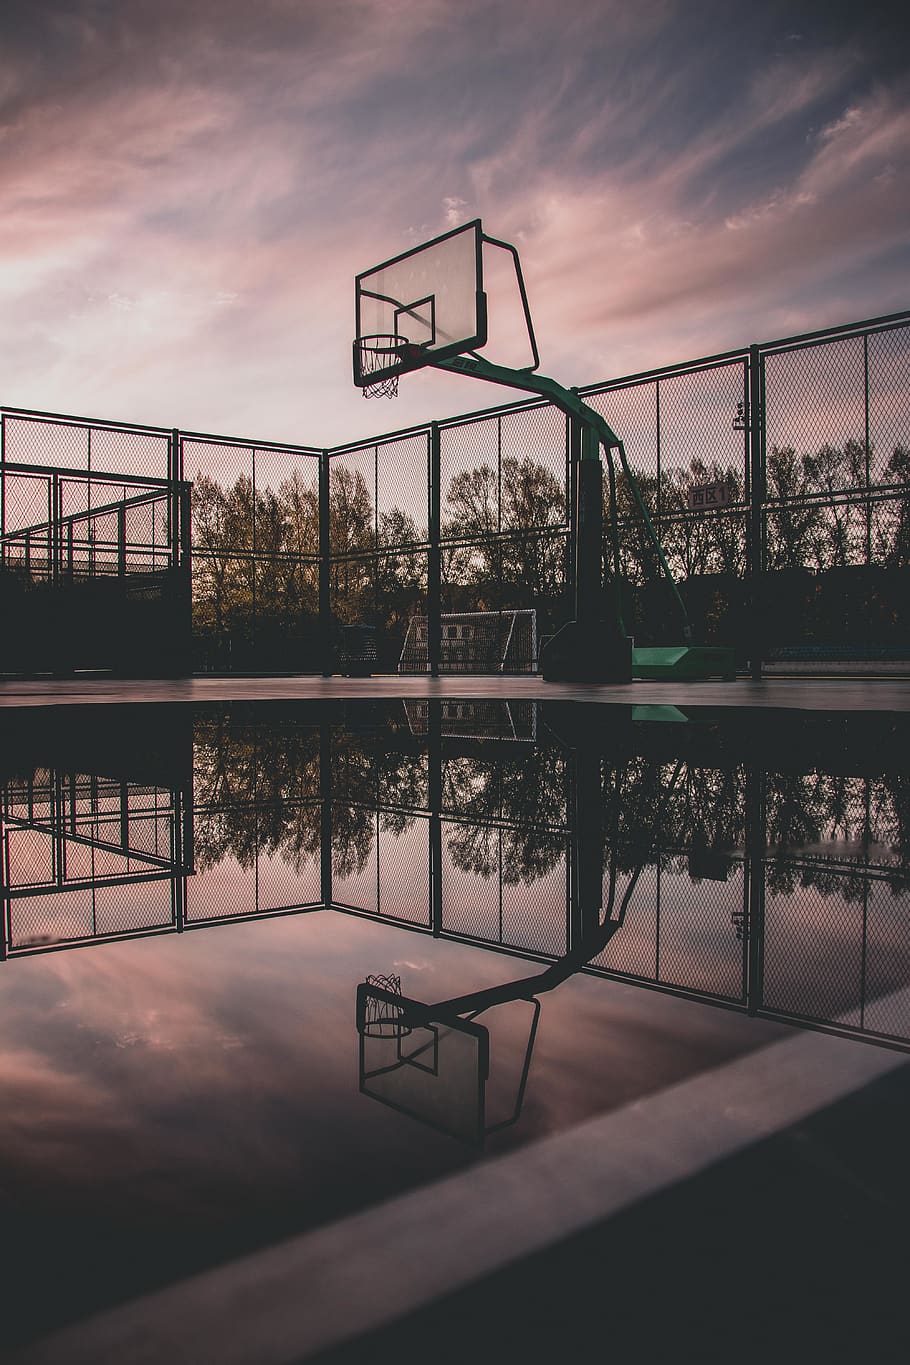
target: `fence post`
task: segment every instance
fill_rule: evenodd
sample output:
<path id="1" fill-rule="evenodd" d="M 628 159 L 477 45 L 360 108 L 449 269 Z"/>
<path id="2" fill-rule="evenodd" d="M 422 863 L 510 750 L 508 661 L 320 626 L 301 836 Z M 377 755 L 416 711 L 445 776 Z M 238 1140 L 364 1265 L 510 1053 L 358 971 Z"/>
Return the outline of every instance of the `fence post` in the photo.
<path id="1" fill-rule="evenodd" d="M 117 569 L 118 577 L 122 579 L 126 574 L 126 509 L 122 502 L 118 509 L 117 518 Z M 73 568 L 72 559 L 72 539 L 70 539 L 70 574 L 72 575 Z"/>
<path id="2" fill-rule="evenodd" d="M 60 560 L 61 556 L 60 539 L 60 526 L 61 504 L 59 482 L 59 477 L 57 473 L 53 473 L 51 479 L 50 493 L 51 511 L 51 524 L 49 538 L 49 553 L 51 560 L 51 578 L 54 583 L 58 581 L 60 574 Z"/>
<path id="3" fill-rule="evenodd" d="M 172 429 L 168 443 L 167 462 L 167 476 L 169 484 L 169 505 L 170 527 L 169 564 L 176 568 L 180 563 L 181 556 L 180 552 L 183 541 L 182 509 L 182 498 L 179 486 L 182 479 L 182 450 L 179 429 Z"/>
<path id="4" fill-rule="evenodd" d="M 332 674 L 331 638 L 330 567 L 330 458 L 328 449 L 323 449 L 319 456 L 318 502 L 319 508 L 319 572 L 318 595 L 318 622 L 322 676 L 329 678 Z"/>
<path id="5" fill-rule="evenodd" d="M 566 620 L 571 620 L 574 616 L 576 585 L 576 550 L 577 528 L 576 522 L 577 472 L 581 456 L 582 426 L 576 418 L 567 417 L 568 513 L 567 559 L 566 582 L 567 587 L 566 602 Z M 601 556 L 603 559 L 603 546 L 601 546 Z"/>
<path id="6" fill-rule="evenodd" d="M 332 835 L 333 829 L 332 806 L 333 794 L 332 771 L 332 722 L 328 708 L 324 708 L 320 722 L 319 777 L 320 803 L 320 899 L 325 908 L 330 908 L 333 898 L 332 875 Z"/>
<path id="7" fill-rule="evenodd" d="M 763 1007 L 765 914 L 767 773 L 751 763 L 745 771 L 745 811 L 748 888 L 748 911 L 746 919 L 746 963 L 747 971 L 746 998 L 747 1010 L 750 1015 L 758 1015 Z"/>
<path id="8" fill-rule="evenodd" d="M 428 806 L 429 810 L 428 832 L 429 842 L 430 894 L 430 926 L 434 937 L 440 937 L 442 930 L 442 757 L 441 732 L 441 698 L 436 697 L 426 700 L 427 713 Z"/>
<path id="9" fill-rule="evenodd" d="M 750 452 L 749 554 L 751 587 L 749 652 L 751 676 L 755 681 L 762 678 L 762 653 L 765 630 L 763 620 L 764 607 L 762 587 L 766 564 L 764 551 L 765 481 L 764 455 L 765 445 L 764 372 L 763 358 L 758 345 L 751 345 L 749 353 L 749 416 L 748 421 Z"/>
<path id="10" fill-rule="evenodd" d="M 429 537 L 427 603 L 427 640 L 429 672 L 434 678 L 439 676 L 441 649 L 441 478 L 440 437 L 439 424 L 433 421 L 430 425 L 428 489 L 429 493 L 428 524 Z"/>

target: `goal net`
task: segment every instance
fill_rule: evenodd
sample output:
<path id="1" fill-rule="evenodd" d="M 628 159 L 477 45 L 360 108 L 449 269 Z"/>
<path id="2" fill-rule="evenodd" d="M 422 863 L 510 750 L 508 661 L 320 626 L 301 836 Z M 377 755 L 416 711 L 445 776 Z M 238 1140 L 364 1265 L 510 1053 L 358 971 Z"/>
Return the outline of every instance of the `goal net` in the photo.
<path id="1" fill-rule="evenodd" d="M 535 673 L 537 669 L 536 611 L 532 609 L 516 609 L 499 612 L 442 613 L 439 668 L 446 673 Z M 398 673 L 424 673 L 430 671 L 428 621 L 427 616 L 415 616 L 410 618 L 398 665 Z"/>

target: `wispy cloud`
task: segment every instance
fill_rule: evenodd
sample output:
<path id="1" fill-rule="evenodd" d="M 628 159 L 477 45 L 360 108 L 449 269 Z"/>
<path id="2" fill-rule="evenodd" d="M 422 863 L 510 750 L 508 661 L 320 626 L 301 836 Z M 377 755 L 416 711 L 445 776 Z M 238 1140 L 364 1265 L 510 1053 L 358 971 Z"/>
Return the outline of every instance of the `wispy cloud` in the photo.
<path id="1" fill-rule="evenodd" d="M 352 278 L 359 269 L 473 216 L 520 246 L 545 363 L 567 382 L 581 382 L 772 334 L 798 308 L 818 325 L 905 304 L 889 268 L 906 241 L 910 93 L 868 33 L 801 23 L 796 44 L 783 5 L 736 12 L 663 0 L 647 6 L 531 0 L 517 17 L 505 0 L 339 0 L 302 6 L 267 0 L 252 9 L 233 0 L 99 7 L 89 0 L 32 5 L 10 0 L 0 21 L 0 191 L 0 335 L 5 353 L 3 401 L 321 443 L 482 404 L 493 397 L 454 377 L 425 373 L 405 382 L 395 413 L 362 404 L 349 379 Z"/>

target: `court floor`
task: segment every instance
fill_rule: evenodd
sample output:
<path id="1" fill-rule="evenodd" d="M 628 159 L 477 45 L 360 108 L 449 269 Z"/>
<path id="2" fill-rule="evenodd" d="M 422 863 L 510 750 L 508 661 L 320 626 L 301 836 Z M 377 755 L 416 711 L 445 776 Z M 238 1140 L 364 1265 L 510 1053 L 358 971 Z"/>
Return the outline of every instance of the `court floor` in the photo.
<path id="1" fill-rule="evenodd" d="M 455 675 L 437 679 L 384 675 L 355 679 L 306 675 L 232 676 L 202 676 L 177 680 L 125 680 L 97 677 L 51 680 L 6 681 L 0 684 L 0 707 L 9 707 L 167 701 L 286 700 L 432 696 L 489 699 L 572 700 L 613 704 L 781 708 L 823 711 L 849 711 L 902 712 L 910 710 L 910 679 L 818 678 L 711 681 L 692 683 L 638 681 L 623 685 L 548 683 L 537 677 Z"/>

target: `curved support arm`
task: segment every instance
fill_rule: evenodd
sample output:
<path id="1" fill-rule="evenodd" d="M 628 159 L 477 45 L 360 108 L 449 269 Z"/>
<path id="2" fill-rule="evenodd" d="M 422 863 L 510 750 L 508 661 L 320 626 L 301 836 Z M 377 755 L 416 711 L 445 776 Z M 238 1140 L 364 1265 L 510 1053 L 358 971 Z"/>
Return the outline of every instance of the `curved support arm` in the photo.
<path id="1" fill-rule="evenodd" d="M 622 468 L 655 550 L 663 573 L 672 590 L 681 617 L 684 638 L 690 641 L 692 632 L 687 612 L 634 476 L 628 464 L 623 443 L 602 415 L 583 401 L 575 391 L 566 388 L 551 378 L 525 370 L 517 370 L 493 364 L 479 355 L 455 357 L 437 362 L 429 361 L 430 365 L 546 397 L 558 408 L 569 416 L 577 419 L 593 430 L 608 454 L 613 450 L 618 451 Z M 595 450 L 588 458 L 598 458 Z"/>

